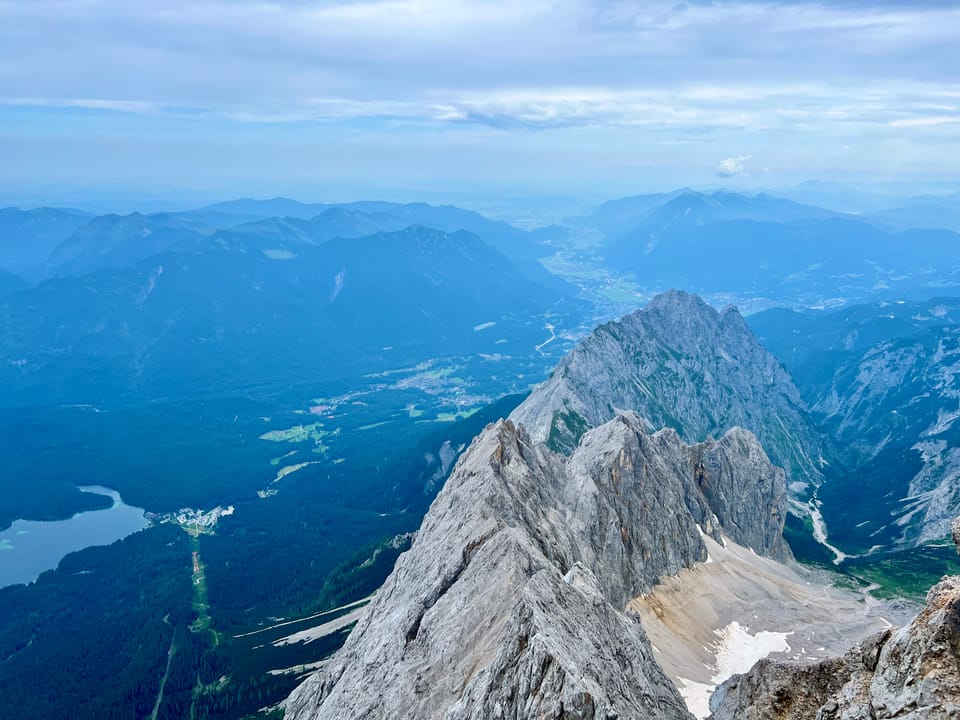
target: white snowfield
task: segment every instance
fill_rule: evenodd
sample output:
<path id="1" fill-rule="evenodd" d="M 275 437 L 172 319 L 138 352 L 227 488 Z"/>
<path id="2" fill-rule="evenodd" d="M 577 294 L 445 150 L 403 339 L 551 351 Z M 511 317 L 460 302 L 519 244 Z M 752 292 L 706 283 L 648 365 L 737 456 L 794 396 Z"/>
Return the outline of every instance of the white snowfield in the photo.
<path id="1" fill-rule="evenodd" d="M 869 634 L 906 620 L 903 608 L 898 611 L 872 597 L 829 586 L 830 576 L 795 564 L 789 566 L 760 556 L 725 537 L 723 545 L 704 535 L 710 560 L 662 580 L 651 593 L 634 599 L 627 608 L 639 614 L 659 662 L 678 687 L 691 713 L 702 720 L 710 715 L 709 700 L 716 687 L 731 676 L 748 671 L 757 661 L 770 655 L 783 659 L 812 660 L 841 654 Z"/>
<path id="2" fill-rule="evenodd" d="M 715 632 L 719 639 L 716 649 L 716 670 L 709 683 L 700 683 L 677 677 L 678 687 L 691 713 L 702 720 L 710 715 L 709 701 L 714 689 L 725 680 L 734 675 L 748 671 L 756 662 L 772 653 L 782 653 L 791 651 L 787 639 L 793 632 L 780 632 L 760 631 L 754 635 L 750 634 L 749 629 L 734 621 L 724 628 Z"/>

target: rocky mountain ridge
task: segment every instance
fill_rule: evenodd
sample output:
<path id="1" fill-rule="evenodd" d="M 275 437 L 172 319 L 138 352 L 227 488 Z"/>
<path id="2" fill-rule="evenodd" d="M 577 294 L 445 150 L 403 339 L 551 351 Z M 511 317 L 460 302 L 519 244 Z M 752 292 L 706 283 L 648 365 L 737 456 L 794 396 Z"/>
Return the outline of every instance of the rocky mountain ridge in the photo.
<path id="1" fill-rule="evenodd" d="M 646 309 L 595 330 L 508 418 L 488 426 L 463 453 L 429 511 L 410 550 L 402 556 L 341 650 L 295 691 L 284 706 L 289 720 L 340 718 L 666 718 L 706 717 L 704 693 L 737 669 L 691 681 L 684 664 L 690 656 L 719 670 L 719 658 L 704 659 L 702 642 L 733 622 L 717 607 L 696 604 L 695 617 L 657 611 L 659 598 L 708 587 L 724 598 L 757 598 L 749 641 L 763 628 L 785 638 L 805 624 L 833 632 L 829 646 L 841 649 L 879 626 L 878 617 L 867 619 L 850 592 L 841 598 L 785 565 L 792 557 L 782 535 L 787 503 L 786 478 L 742 420 L 760 429 L 790 466 L 797 484 L 817 481 L 822 448 L 806 424 L 802 401 L 782 366 L 759 345 L 735 309 L 716 312 L 697 297 L 673 291 L 652 301 Z M 810 614 L 805 605 L 819 595 L 830 609 Z M 848 635 L 832 630 L 830 623 L 857 626 Z M 658 648 L 653 647 L 643 623 L 657 633 Z M 779 597 L 797 612 L 775 610 Z"/>
<path id="2" fill-rule="evenodd" d="M 789 553 L 781 537 L 785 492 L 783 474 L 770 463 L 752 434 L 737 428 L 720 439 L 689 447 L 670 429 L 653 433 L 635 414 L 625 414 L 585 434 L 571 455 L 556 454 L 510 419 L 487 427 L 462 457 L 427 516 L 410 551 L 404 555 L 341 651 L 292 695 L 285 708 L 287 718 L 586 718 L 633 717 L 690 718 L 681 697 L 654 659 L 648 639 L 635 616 L 623 610 L 630 599 L 652 588 L 658 578 L 707 559 L 701 532 L 720 539 L 721 531 L 768 554 L 786 557 Z M 747 528 L 740 518 L 745 512 L 758 519 Z"/>

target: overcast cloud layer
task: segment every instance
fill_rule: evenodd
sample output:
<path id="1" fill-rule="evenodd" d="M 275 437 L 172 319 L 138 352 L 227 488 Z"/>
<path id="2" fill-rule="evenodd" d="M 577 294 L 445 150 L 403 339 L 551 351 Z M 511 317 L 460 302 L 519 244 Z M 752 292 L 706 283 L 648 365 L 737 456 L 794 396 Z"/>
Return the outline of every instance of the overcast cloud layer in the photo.
<path id="1" fill-rule="evenodd" d="M 447 1 L 326 2 L 31 0 L 0 0 L 0 153 L 13 160 L 0 170 L 3 186 L 77 183 L 248 189 L 252 193 L 305 185 L 383 188 L 393 184 L 411 188 L 500 186 L 576 193 L 579 186 L 625 191 L 679 183 L 778 184 L 808 178 L 878 180 L 913 178 L 960 180 L 960 9 L 953 2 L 729 2 Z"/>

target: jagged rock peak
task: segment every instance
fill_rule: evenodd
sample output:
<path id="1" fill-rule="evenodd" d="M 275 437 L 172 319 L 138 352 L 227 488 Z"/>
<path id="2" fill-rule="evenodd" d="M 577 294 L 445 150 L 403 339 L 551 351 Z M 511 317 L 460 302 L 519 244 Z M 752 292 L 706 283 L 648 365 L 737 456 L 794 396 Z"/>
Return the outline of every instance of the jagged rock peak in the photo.
<path id="1" fill-rule="evenodd" d="M 655 427 L 673 427 L 687 443 L 719 436 L 734 426 L 741 426 L 755 433 L 774 462 L 784 468 L 790 481 L 820 483 L 823 451 L 821 435 L 813 430 L 796 386 L 779 362 L 761 346 L 734 306 L 718 312 L 697 296 L 673 289 L 652 299 L 645 308 L 597 328 L 561 362 L 548 380 L 539 386 L 510 416 L 527 427 L 533 439 L 561 452 L 571 453 L 584 432 L 613 418 L 620 411 L 633 410 Z"/>
<path id="2" fill-rule="evenodd" d="M 534 441 L 521 424 L 508 419 L 488 426 L 464 453 L 430 509 L 410 550 L 403 555 L 342 649 L 325 667 L 305 682 L 288 700 L 285 715 L 293 720 L 355 717 L 437 719 L 631 718 L 690 719 L 681 697 L 658 664 L 637 617 L 623 610 L 630 599 L 649 590 L 662 577 L 707 559 L 702 531 L 719 538 L 722 531 L 763 553 L 787 555 L 782 537 L 784 473 L 771 465 L 755 437 L 741 429 L 732 430 L 719 439 L 690 447 L 670 428 L 650 434 L 648 424 L 634 413 L 626 413 L 585 433 L 572 453 L 563 456 Z"/>
<path id="3" fill-rule="evenodd" d="M 741 318 L 739 311 L 733 306 L 728 306 L 719 312 L 697 295 L 674 289 L 658 295 L 651 299 L 642 311 L 637 311 L 620 320 L 625 323 L 643 313 L 651 326 L 660 329 L 664 335 L 672 336 L 676 347 L 685 351 L 694 351 L 706 344 L 710 344 L 721 325 L 721 319 L 725 323 L 732 317 Z M 741 326 L 746 329 L 745 322 Z"/>

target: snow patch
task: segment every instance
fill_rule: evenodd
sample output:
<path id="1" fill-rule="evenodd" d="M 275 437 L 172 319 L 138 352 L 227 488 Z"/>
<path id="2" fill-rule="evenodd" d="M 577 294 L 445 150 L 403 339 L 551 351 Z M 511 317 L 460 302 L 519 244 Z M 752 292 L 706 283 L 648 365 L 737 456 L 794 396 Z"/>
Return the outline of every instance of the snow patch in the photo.
<path id="1" fill-rule="evenodd" d="M 710 715 L 709 700 L 716 687 L 735 674 L 747 672 L 758 661 L 775 652 L 789 652 L 791 648 L 786 640 L 793 632 L 781 632 L 761 631 L 751 636 L 748 627 L 741 626 L 736 620 L 714 633 L 720 638 L 714 647 L 705 649 L 716 652 L 715 672 L 708 683 L 700 683 L 678 678 L 682 686 L 679 690 L 690 712 L 700 720 L 704 720 Z"/>

